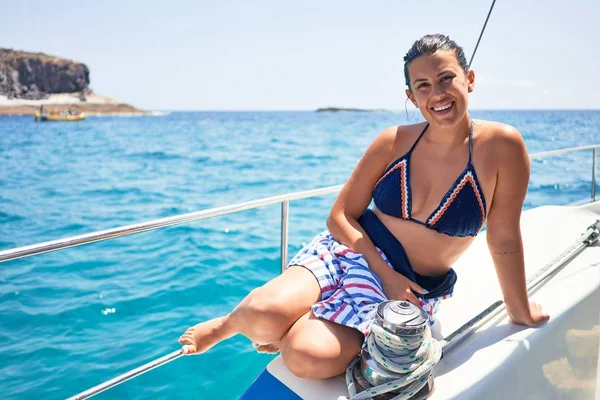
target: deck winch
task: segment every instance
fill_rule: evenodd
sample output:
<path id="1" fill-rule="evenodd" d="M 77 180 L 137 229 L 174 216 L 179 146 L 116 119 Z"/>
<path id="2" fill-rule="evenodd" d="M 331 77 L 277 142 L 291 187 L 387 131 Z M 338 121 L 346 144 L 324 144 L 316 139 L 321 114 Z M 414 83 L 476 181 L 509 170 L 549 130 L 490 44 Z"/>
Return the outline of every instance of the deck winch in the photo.
<path id="1" fill-rule="evenodd" d="M 420 308 L 406 301 L 386 301 L 378 305 L 376 316 L 360 356 L 351 363 L 346 372 L 346 378 L 351 399 L 356 400 L 372 398 L 381 399 L 426 399 L 433 390 L 432 370 L 441 358 L 442 350 L 440 343 L 432 338 L 428 314 Z"/>

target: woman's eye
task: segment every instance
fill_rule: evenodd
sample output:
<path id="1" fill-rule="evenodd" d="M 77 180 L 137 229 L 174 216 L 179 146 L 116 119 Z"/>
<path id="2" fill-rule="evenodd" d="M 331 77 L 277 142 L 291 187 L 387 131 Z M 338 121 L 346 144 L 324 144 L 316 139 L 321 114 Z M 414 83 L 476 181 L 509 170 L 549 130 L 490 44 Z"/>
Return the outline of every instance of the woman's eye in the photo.
<path id="1" fill-rule="evenodd" d="M 427 83 L 422 83 L 418 85 L 417 88 L 417 89 L 421 89 L 426 87 L 430 85 Z"/>
<path id="2" fill-rule="evenodd" d="M 443 77 L 441 80 L 442 82 L 451 80 L 453 78 L 450 76 L 445 76 L 447 77 Z"/>

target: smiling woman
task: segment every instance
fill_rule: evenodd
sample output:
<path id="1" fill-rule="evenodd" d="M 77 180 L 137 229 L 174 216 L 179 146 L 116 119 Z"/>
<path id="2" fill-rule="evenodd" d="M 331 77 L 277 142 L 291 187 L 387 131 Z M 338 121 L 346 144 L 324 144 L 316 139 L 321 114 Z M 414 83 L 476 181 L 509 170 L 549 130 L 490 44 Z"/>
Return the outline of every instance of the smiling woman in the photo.
<path id="1" fill-rule="evenodd" d="M 428 35 L 415 42 L 405 57 L 406 94 L 422 113 L 426 123 L 386 128 L 370 145 L 342 189 L 331 210 L 325 231 L 319 234 L 294 257 L 283 274 L 251 292 L 230 314 L 190 327 L 180 338 L 185 355 L 202 353 L 220 341 L 240 333 L 254 341 L 259 351 L 279 351 L 287 368 L 301 378 L 327 378 L 340 374 L 360 351 L 369 332 L 377 305 L 389 299 L 409 301 L 423 308 L 432 318 L 441 300 L 452 295 L 457 276 L 452 266 L 471 244 L 487 219 L 487 239 L 511 321 L 535 327 L 547 320 L 539 305 L 528 301 L 519 221 L 529 177 L 528 155 L 521 135 L 514 127 L 495 122 L 471 120 L 468 109 L 468 95 L 474 89 L 475 73 L 468 69 L 463 50 L 445 35 Z"/>
<path id="2" fill-rule="evenodd" d="M 406 95 L 414 105 L 420 109 L 426 119 L 428 115 L 439 119 L 440 123 L 445 124 L 451 121 L 465 116 L 468 100 L 466 95 L 474 90 L 475 74 L 468 66 L 465 55 L 461 47 L 444 35 L 427 35 L 414 43 L 404 58 L 405 63 L 404 71 L 407 88 Z M 463 114 L 459 115 L 454 109 L 456 105 L 459 110 L 463 108 Z M 409 65 L 412 65 L 413 75 L 410 74 Z M 426 54 L 429 57 L 421 57 Z"/>

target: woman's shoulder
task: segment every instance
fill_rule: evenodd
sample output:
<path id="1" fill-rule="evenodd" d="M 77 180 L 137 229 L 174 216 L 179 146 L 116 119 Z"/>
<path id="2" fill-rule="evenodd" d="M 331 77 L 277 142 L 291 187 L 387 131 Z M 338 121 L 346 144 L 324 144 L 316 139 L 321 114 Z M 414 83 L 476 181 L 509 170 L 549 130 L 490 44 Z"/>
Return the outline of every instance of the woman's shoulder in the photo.
<path id="1" fill-rule="evenodd" d="M 479 131 L 477 137 L 485 142 L 492 142 L 495 144 L 500 144 L 497 142 L 522 142 L 523 140 L 522 136 L 518 129 L 511 125 L 495 121 L 483 120 L 474 120 L 475 129 Z"/>
<path id="2" fill-rule="evenodd" d="M 385 139 L 388 143 L 395 145 L 393 147 L 402 149 L 407 144 L 411 144 L 420 134 L 427 125 L 426 121 L 413 124 L 391 126 L 385 129 L 381 132 L 380 137 Z"/>
<path id="3" fill-rule="evenodd" d="M 527 165 L 529 157 L 525 143 L 521 134 L 516 127 L 506 124 L 494 121 L 475 120 L 474 151 L 474 156 L 480 160 L 484 160 L 485 167 L 492 171 L 516 165 Z"/>
<path id="4" fill-rule="evenodd" d="M 488 150 L 502 156 L 503 153 L 512 153 L 517 149 L 524 149 L 525 145 L 523 137 L 520 131 L 515 127 L 511 125 L 495 121 L 479 120 L 474 120 L 475 129 L 477 133 L 475 139 L 479 147 L 483 150 Z"/>
<path id="5" fill-rule="evenodd" d="M 426 127 L 427 123 L 425 122 L 421 122 L 413 124 L 397 125 L 390 126 L 384 129 L 380 134 L 395 138 L 398 136 L 404 136 L 409 135 L 415 132 L 419 133 Z"/>

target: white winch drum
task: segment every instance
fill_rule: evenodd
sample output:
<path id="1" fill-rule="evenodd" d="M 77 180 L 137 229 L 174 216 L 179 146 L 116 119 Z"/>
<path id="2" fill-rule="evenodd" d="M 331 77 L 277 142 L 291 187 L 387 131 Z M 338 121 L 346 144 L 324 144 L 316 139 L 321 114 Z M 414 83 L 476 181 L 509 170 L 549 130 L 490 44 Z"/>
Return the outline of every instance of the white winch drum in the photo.
<path id="1" fill-rule="evenodd" d="M 407 301 L 397 301 L 393 300 L 380 303 L 378 306 L 375 320 L 373 323 L 379 325 L 392 334 L 405 337 L 422 335 L 429 325 L 429 318 L 426 312 L 421 308 Z M 360 368 L 360 372 L 363 378 L 372 386 L 377 386 L 400 378 L 402 375 L 388 370 L 379 365 L 371 356 L 367 349 L 363 348 L 361 352 Z"/>

